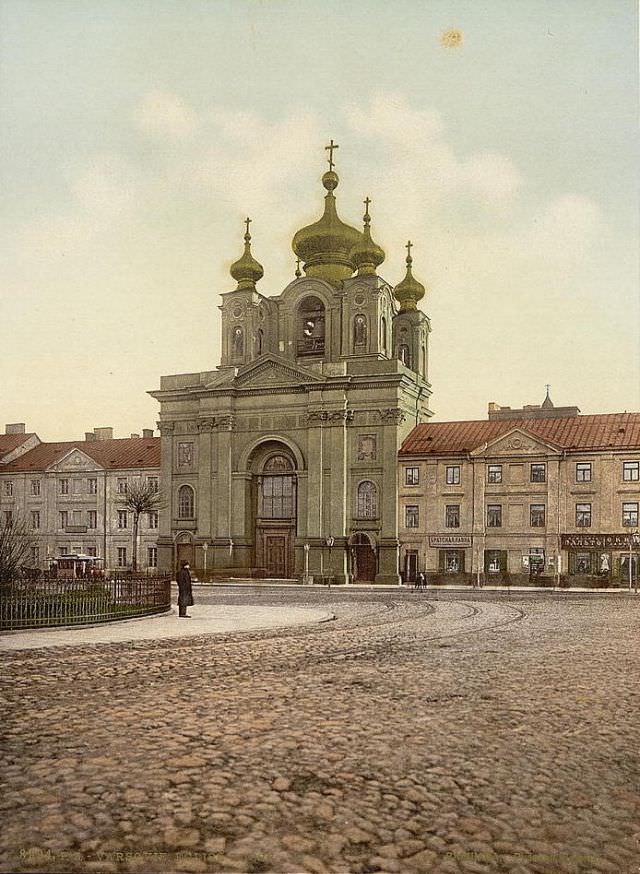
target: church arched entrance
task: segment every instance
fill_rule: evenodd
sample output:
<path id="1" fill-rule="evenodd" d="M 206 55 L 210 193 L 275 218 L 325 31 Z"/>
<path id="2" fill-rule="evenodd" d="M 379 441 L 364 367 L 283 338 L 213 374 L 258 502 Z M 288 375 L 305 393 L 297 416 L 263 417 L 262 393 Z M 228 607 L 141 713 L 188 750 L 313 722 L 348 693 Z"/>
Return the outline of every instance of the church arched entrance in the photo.
<path id="1" fill-rule="evenodd" d="M 291 578 L 294 573 L 294 546 L 297 518 L 297 481 L 294 461 L 288 448 L 274 442 L 260 448 L 255 459 L 257 470 L 255 478 L 255 536 L 256 564 L 269 578 Z"/>
<path id="2" fill-rule="evenodd" d="M 369 535 L 362 533 L 355 533 L 350 539 L 351 561 L 353 578 L 355 582 L 374 582 L 377 571 L 377 564 L 376 553 L 374 549 Z"/>

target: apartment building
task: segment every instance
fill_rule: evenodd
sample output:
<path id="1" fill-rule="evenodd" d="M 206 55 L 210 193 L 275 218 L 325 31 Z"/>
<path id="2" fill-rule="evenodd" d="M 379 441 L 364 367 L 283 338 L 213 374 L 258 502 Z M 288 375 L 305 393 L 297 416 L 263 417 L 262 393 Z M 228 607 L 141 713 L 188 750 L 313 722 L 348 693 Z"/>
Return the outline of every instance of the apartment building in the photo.
<path id="1" fill-rule="evenodd" d="M 402 568 L 406 579 L 413 579 L 418 570 L 425 570 L 430 578 L 445 581 L 495 580 L 521 582 L 537 577 L 557 579 L 558 573 L 578 585 L 580 579 L 625 584 L 630 575 L 636 579 L 640 546 L 638 534 L 640 497 L 640 412 L 581 416 L 576 408 L 563 408 L 560 416 L 548 397 L 543 405 L 516 410 L 490 405 L 488 420 L 419 424 L 403 443 L 399 455 L 399 523 Z"/>
<path id="2" fill-rule="evenodd" d="M 14 443 L 14 448 L 6 451 L 0 463 L 0 523 L 20 514 L 26 521 L 33 541 L 29 565 L 47 569 L 51 560 L 62 554 L 80 553 L 104 558 L 105 568 L 128 568 L 132 559 L 132 514 L 120 506 L 131 483 L 139 479 L 148 480 L 160 488 L 160 439 L 149 429 L 125 439 L 113 439 L 113 428 L 96 428 L 81 441 L 48 443 L 40 441 L 36 435 L 21 434 L 26 439 L 20 443 L 17 432 L 0 435 L 0 451 Z M 157 567 L 158 512 L 143 515 L 140 521 L 138 553 L 138 567 Z M 24 447 L 23 453 L 16 453 L 16 447 Z"/>

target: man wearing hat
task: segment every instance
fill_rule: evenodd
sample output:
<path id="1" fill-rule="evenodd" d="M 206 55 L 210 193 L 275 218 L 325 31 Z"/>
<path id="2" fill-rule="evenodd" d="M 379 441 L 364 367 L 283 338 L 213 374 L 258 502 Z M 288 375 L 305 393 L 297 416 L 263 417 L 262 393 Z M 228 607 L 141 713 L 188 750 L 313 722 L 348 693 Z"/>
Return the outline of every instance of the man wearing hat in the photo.
<path id="1" fill-rule="evenodd" d="M 190 571 L 190 567 L 189 562 L 182 562 L 181 568 L 178 572 L 176 579 L 178 587 L 178 606 L 179 610 L 178 614 L 179 618 L 190 618 L 186 611 L 188 606 L 192 606 L 194 604 Z"/>

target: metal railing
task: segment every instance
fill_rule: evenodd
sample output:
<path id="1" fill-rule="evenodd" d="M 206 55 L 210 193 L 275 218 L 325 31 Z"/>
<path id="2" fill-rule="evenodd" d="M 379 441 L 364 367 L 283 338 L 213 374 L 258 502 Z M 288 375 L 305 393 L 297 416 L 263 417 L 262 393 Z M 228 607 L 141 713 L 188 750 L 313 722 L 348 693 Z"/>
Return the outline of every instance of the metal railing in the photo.
<path id="1" fill-rule="evenodd" d="M 5 630 L 87 624 L 112 621 L 149 615 L 167 610 L 171 605 L 171 578 L 167 576 L 146 577 L 126 576 L 114 576 L 106 578 L 73 580 L 46 578 L 35 580 L 17 580 L 0 584 L 0 628 Z"/>

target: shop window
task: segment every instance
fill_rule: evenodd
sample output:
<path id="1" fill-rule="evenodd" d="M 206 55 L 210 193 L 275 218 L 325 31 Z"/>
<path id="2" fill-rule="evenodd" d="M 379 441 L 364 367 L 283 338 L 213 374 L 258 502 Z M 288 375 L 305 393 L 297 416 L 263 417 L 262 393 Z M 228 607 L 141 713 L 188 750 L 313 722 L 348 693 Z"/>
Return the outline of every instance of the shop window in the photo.
<path id="1" fill-rule="evenodd" d="M 491 575 L 503 574 L 506 573 L 507 565 L 507 552 L 498 550 L 485 550 L 485 573 Z"/>
<path id="2" fill-rule="evenodd" d="M 570 574 L 577 575 L 590 575 L 593 571 L 593 556 L 591 552 L 583 551 L 585 552 L 576 552 L 570 553 L 569 570 Z"/>
<path id="3" fill-rule="evenodd" d="M 439 550 L 439 567 L 441 573 L 454 574 L 464 573 L 465 568 L 464 559 L 464 550 L 444 550 Z"/>

